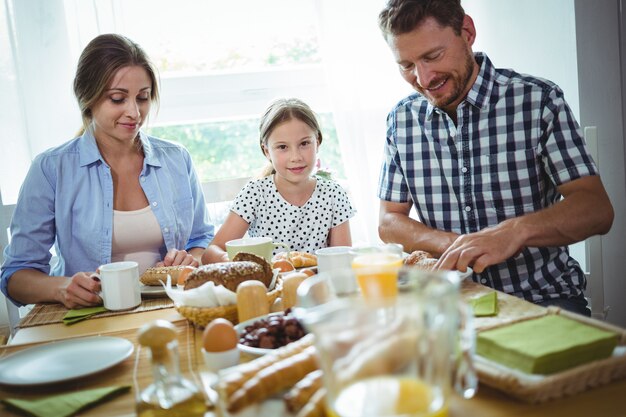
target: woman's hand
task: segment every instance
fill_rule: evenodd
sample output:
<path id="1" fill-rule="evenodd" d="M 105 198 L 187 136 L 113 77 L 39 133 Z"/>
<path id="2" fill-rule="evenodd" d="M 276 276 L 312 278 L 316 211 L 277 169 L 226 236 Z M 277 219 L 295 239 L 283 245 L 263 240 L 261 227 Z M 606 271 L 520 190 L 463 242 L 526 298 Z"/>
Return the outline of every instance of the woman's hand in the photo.
<path id="1" fill-rule="evenodd" d="M 157 267 L 166 266 L 189 265 L 197 268 L 200 264 L 198 260 L 190 253 L 185 250 L 179 250 L 173 249 L 168 251 L 166 255 L 162 261 L 156 264 Z"/>
<path id="2" fill-rule="evenodd" d="M 57 299 L 66 307 L 71 309 L 81 307 L 93 306 L 102 304 L 102 300 L 98 294 L 101 289 L 100 282 L 90 277 L 92 273 L 84 272 L 79 272 L 70 278 L 68 278 L 65 284 L 60 286 Z"/>

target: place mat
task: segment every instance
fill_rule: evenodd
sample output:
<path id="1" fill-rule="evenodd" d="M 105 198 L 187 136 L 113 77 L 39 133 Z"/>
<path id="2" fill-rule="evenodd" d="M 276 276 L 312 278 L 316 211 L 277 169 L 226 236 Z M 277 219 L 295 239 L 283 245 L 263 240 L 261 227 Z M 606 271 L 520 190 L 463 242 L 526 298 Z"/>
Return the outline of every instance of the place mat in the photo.
<path id="1" fill-rule="evenodd" d="M 22 328 L 58 323 L 62 323 L 62 319 L 69 310 L 61 304 L 37 304 L 20 322 L 17 327 Z M 143 299 L 141 304 L 132 310 L 116 311 L 109 311 L 97 314 L 89 319 L 90 320 L 106 317 L 149 311 L 173 307 L 175 302 L 168 298 Z"/>
<path id="2" fill-rule="evenodd" d="M 100 336 L 109 336 L 127 339 L 135 346 L 135 350 L 131 356 L 116 366 L 93 375 L 87 376 L 74 380 L 39 386 L 21 387 L 4 386 L 0 385 L 0 398 L 16 398 L 28 400 L 40 398 L 46 396 L 102 387 L 121 385 L 133 385 L 129 392 L 81 413 L 81 416 L 98 417 L 125 415 L 135 415 L 135 396 L 147 387 L 153 380 L 149 349 L 141 347 L 137 341 L 137 329 L 104 333 Z M 181 319 L 173 322 L 178 333 L 178 346 L 180 369 L 184 377 L 192 381 L 205 392 L 198 372 L 204 365 L 200 350 L 201 340 L 201 332 L 185 320 Z M 30 344 L 0 347 L 0 359 L 12 353 L 46 343 L 34 343 Z M 0 406 L 0 414 L 4 416 L 20 416 Z"/>
<path id="3" fill-rule="evenodd" d="M 548 314 L 548 309 L 512 295 L 497 291 L 497 315 L 491 316 L 474 317 L 473 322 L 476 330 L 480 331 L 523 320 L 541 317 Z M 463 280 L 461 286 L 461 298 L 465 301 L 469 303 L 473 300 L 495 291 L 491 288 L 474 282 L 470 280 Z"/>
<path id="4" fill-rule="evenodd" d="M 626 378 L 626 330 L 620 328 L 607 323 L 563 310 L 557 307 L 547 307 L 547 314 L 557 314 L 597 328 L 614 332 L 618 334 L 619 340 L 618 346 L 611 357 L 591 362 L 549 375 L 528 374 L 521 371 L 504 366 L 477 355 L 474 362 L 480 382 L 503 392 L 508 395 L 529 403 L 540 403 L 576 394 L 592 388 L 608 384 L 616 380 Z"/>

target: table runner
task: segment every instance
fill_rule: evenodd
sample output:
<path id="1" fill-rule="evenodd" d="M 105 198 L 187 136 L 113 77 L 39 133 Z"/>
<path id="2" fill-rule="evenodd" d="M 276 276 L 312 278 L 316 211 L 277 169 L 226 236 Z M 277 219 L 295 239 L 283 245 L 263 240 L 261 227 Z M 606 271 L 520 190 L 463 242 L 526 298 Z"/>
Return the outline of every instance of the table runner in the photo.
<path id="1" fill-rule="evenodd" d="M 147 387 L 153 381 L 149 349 L 143 348 L 137 343 L 137 329 L 102 333 L 101 336 L 111 336 L 124 338 L 132 342 L 136 348 L 131 356 L 116 366 L 93 375 L 70 381 L 33 387 L 20 387 L 0 386 L 0 398 L 12 398 L 31 399 L 49 395 L 65 393 L 79 390 L 118 385 L 132 385 L 132 391 L 84 412 L 80 416 L 103 416 L 134 415 L 135 405 L 135 395 Z M 199 375 L 204 363 L 200 351 L 201 332 L 185 320 L 178 320 L 172 323 L 176 326 L 178 334 L 180 369 L 185 377 L 202 387 L 202 380 Z M 9 354 L 46 343 L 47 342 L 30 344 L 0 347 L 0 359 Z M 17 416 L 0 405 L 0 415 Z"/>
<path id="2" fill-rule="evenodd" d="M 63 318 L 69 309 L 60 304 L 37 304 L 20 322 L 17 327 L 22 328 L 57 323 L 61 323 Z M 129 314 L 148 311 L 173 307 L 174 305 L 173 301 L 168 298 L 156 298 L 143 300 L 141 304 L 132 310 L 116 311 L 109 311 L 101 313 L 89 319 L 90 320 L 106 317 Z"/>

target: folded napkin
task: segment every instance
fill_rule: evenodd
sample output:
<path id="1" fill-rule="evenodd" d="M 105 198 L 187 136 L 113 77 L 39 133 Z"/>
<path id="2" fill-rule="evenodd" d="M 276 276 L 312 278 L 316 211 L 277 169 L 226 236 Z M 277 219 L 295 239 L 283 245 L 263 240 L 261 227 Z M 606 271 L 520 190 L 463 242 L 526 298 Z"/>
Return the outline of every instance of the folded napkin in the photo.
<path id="1" fill-rule="evenodd" d="M 470 303 L 473 309 L 474 316 L 477 317 L 490 316 L 494 316 L 498 314 L 497 291 L 493 291 L 474 299 L 470 300 Z"/>
<path id="2" fill-rule="evenodd" d="M 112 398 L 117 395 L 125 392 L 129 390 L 131 386 L 113 386 L 69 393 L 67 394 L 56 395 L 34 400 L 11 399 L 9 398 L 1 400 L 8 408 L 37 417 L 68 417 L 88 407 Z"/>
<path id="3" fill-rule="evenodd" d="M 70 325 L 83 320 L 90 318 L 95 315 L 104 312 L 108 311 L 105 307 L 101 306 L 97 307 L 92 307 L 77 309 L 69 310 L 63 318 L 63 324 Z"/>

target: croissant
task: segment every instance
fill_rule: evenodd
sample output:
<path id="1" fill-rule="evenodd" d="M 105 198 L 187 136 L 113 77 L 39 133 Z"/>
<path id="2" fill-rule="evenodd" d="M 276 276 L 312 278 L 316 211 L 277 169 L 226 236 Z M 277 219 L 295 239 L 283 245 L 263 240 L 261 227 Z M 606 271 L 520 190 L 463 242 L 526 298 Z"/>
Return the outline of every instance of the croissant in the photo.
<path id="1" fill-rule="evenodd" d="M 289 252 L 283 252 L 278 254 L 273 257 L 273 262 L 283 260 L 287 260 L 296 268 L 317 266 L 317 256 L 309 253 L 296 251 L 291 251 Z"/>
<path id="2" fill-rule="evenodd" d="M 322 371 L 318 369 L 308 374 L 294 385 L 283 397 L 286 408 L 290 413 L 297 413 L 309 402 L 313 394 L 322 387 Z"/>
<path id="3" fill-rule="evenodd" d="M 318 368 L 317 362 L 315 346 L 310 346 L 302 351 L 292 356 L 277 362 L 263 369 L 246 382 L 227 399 L 227 410 L 232 413 L 236 412 L 253 403 L 258 402 L 293 385 L 305 375 Z"/>

